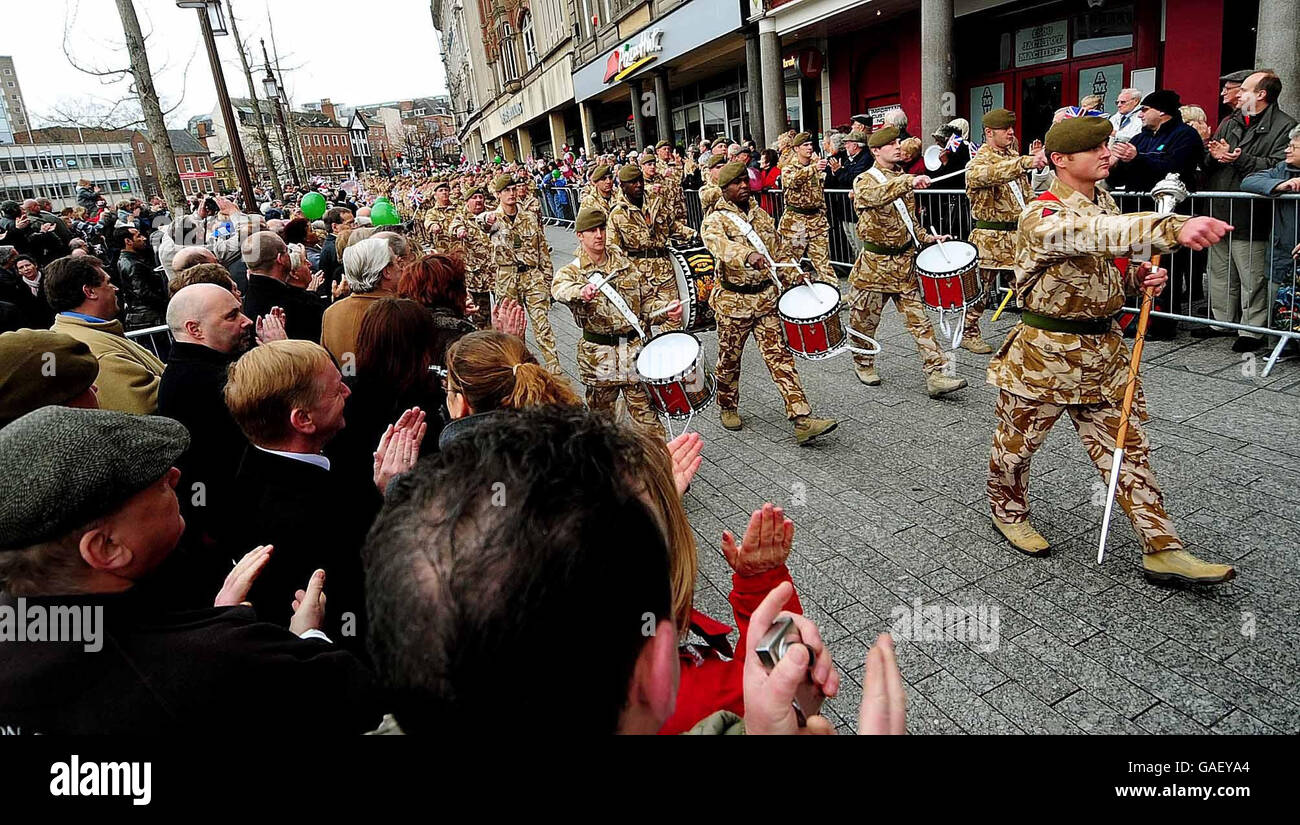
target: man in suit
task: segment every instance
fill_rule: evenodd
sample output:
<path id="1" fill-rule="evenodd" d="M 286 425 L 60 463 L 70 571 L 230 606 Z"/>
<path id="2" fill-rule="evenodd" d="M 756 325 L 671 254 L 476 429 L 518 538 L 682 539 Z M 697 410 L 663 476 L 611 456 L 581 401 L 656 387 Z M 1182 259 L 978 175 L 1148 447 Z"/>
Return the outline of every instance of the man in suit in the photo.
<path id="1" fill-rule="evenodd" d="M 291 260 L 286 243 L 274 232 L 263 231 L 251 234 L 243 243 L 242 256 L 248 268 L 248 290 L 245 296 L 244 314 L 252 318 L 269 316 L 273 307 L 282 307 L 285 317 L 285 331 L 289 338 L 316 341 L 321 339 L 324 306 L 316 297 L 300 287 L 290 284 Z"/>

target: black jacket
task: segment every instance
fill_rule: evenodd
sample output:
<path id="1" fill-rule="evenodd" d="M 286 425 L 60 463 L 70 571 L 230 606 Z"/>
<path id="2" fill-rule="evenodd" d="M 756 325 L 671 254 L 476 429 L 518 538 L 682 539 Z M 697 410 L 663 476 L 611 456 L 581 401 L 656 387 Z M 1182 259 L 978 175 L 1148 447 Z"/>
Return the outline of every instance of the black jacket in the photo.
<path id="1" fill-rule="evenodd" d="M 838 172 L 832 172 L 828 166 L 825 174 L 825 189 L 851 190 L 856 178 L 871 167 L 873 159 L 868 149 L 864 147 L 854 158 L 848 158 L 847 153 L 842 161 L 843 164 Z"/>
<path id="2" fill-rule="evenodd" d="M 27 598 L 24 605 L 102 607 L 101 650 L 88 652 L 83 643 L 9 642 L 0 643 L 0 728 L 26 734 L 213 735 L 245 741 L 249 737 L 357 734 L 376 726 L 383 712 L 375 680 L 362 663 L 346 650 L 318 639 L 300 639 L 281 627 L 257 621 L 253 609 L 245 606 L 200 609 L 177 614 L 161 611 L 133 590 L 123 594 Z M 0 603 L 16 609 L 18 599 L 0 592 Z"/>
<path id="3" fill-rule="evenodd" d="M 274 306 L 283 308 L 286 318 L 286 332 L 289 338 L 313 341 L 319 343 L 321 339 L 321 325 L 324 306 L 314 295 L 301 288 L 291 286 L 272 277 L 248 273 L 248 288 L 244 295 L 244 314 L 255 321 L 260 316 L 268 315 Z"/>
<path id="4" fill-rule="evenodd" d="M 275 545 L 270 559 L 249 593 L 261 619 L 287 626 L 292 614 L 291 605 L 295 590 L 305 588 L 315 569 L 326 570 L 325 591 L 328 601 L 326 633 L 336 642 L 362 654 L 364 650 L 365 617 L 364 582 L 360 551 L 366 534 L 382 502 L 368 471 L 360 477 L 348 475 L 344 467 L 331 465 L 331 470 L 248 446 L 234 477 L 239 500 L 223 521 L 221 547 L 236 560 L 259 544 Z"/>
<path id="5" fill-rule="evenodd" d="M 29 287 L 14 270 L 0 268 L 0 301 L 12 306 L 8 319 L 0 324 L 0 332 L 11 331 L 21 328 L 40 329 L 47 329 L 52 325 L 55 314 L 42 296 L 34 295 Z"/>
<path id="6" fill-rule="evenodd" d="M 336 236 L 330 233 L 323 243 L 318 262 L 318 270 L 324 274 L 323 282 L 317 290 L 317 295 L 328 302 L 332 294 L 332 288 L 343 276 L 343 266 L 336 249 Z"/>
<path id="7" fill-rule="evenodd" d="M 1176 114 L 1153 133 L 1146 127 L 1133 138 L 1132 143 L 1138 154 L 1132 161 L 1116 163 L 1112 166 L 1108 181 L 1112 187 L 1124 186 L 1129 192 L 1147 192 L 1170 173 L 1178 173 L 1182 182 L 1190 189 L 1195 190 L 1197 182 L 1197 168 L 1204 150 L 1203 142 L 1195 129 L 1183 122 L 1181 116 Z"/>
<path id="8" fill-rule="evenodd" d="M 126 298 L 124 315 L 126 329 L 135 329 L 163 324 L 168 301 L 167 286 L 161 273 L 155 272 L 153 262 L 148 252 L 139 253 L 124 249 L 117 259 L 118 283 Z"/>

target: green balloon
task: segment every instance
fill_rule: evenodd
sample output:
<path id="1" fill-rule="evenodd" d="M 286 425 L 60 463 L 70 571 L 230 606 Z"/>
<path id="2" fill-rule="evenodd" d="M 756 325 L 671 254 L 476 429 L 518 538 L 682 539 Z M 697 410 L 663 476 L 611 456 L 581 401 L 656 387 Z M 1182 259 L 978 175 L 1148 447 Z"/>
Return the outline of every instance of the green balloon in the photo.
<path id="1" fill-rule="evenodd" d="M 370 217 L 372 225 L 379 226 L 388 226 L 400 224 L 400 220 L 396 211 L 391 203 L 384 201 L 382 202 L 377 202 L 373 205 Z"/>
<path id="2" fill-rule="evenodd" d="M 319 192 L 308 192 L 301 200 L 300 207 L 305 217 L 309 220 L 316 220 L 322 217 L 325 213 L 327 208 L 327 204 L 324 197 Z"/>
<path id="3" fill-rule="evenodd" d="M 374 205 L 381 203 L 387 203 L 391 204 L 391 202 L 387 196 L 381 196 L 374 201 Z"/>

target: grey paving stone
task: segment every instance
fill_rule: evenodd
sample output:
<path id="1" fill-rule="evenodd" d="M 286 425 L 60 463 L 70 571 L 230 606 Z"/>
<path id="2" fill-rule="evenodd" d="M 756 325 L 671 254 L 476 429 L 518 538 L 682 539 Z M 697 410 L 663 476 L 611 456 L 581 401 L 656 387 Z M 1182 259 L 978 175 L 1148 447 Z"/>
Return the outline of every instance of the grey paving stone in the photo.
<path id="1" fill-rule="evenodd" d="M 984 694 L 982 698 L 1023 730 L 1039 733 L 1060 734 L 1079 734 L 1084 732 L 1068 719 L 1015 682 L 1008 682 Z"/>
<path id="2" fill-rule="evenodd" d="M 982 698 L 973 695 L 963 683 L 945 671 L 940 671 L 915 684 L 916 689 L 939 710 L 965 732 L 977 734 L 1011 734 L 1023 731 Z"/>
<path id="3" fill-rule="evenodd" d="M 1176 735 L 1199 734 L 1207 732 L 1206 728 L 1166 704 L 1160 703 L 1138 716 L 1133 722 L 1149 733 L 1163 735 Z"/>
<path id="4" fill-rule="evenodd" d="M 1106 735 L 1119 734 L 1145 734 L 1144 729 L 1134 723 L 1086 691 L 1081 690 L 1062 699 L 1053 708 L 1085 733 Z"/>

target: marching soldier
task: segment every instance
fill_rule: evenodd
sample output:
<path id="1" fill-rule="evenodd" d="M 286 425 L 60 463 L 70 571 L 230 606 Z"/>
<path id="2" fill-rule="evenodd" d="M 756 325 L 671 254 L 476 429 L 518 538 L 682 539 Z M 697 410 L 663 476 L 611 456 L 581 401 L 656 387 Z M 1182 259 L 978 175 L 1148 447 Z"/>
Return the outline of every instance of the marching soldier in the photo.
<path id="1" fill-rule="evenodd" d="M 540 221 L 541 215 L 541 200 L 537 193 L 535 184 L 529 179 L 521 180 L 515 185 L 518 202 L 521 208 L 534 214 Z"/>
<path id="2" fill-rule="evenodd" d="M 452 223 L 459 211 L 451 202 L 449 181 L 440 180 L 435 183 L 434 194 L 434 205 L 425 211 L 423 225 L 426 237 L 436 252 L 445 252 L 453 246 L 453 239 L 449 233 Z"/>
<path id="3" fill-rule="evenodd" d="M 1047 163 L 1040 146 L 1032 155 L 1022 156 L 1017 154 L 1014 130 L 1015 115 L 1002 107 L 991 111 L 983 118 L 984 142 L 966 167 L 966 188 L 975 224 L 968 239 L 978 249 L 981 272 L 981 295 L 966 311 L 961 347 L 975 354 L 990 354 L 994 349 L 981 338 L 979 323 L 985 307 L 985 295 L 995 287 L 998 271 L 1009 272 L 1014 269 L 1014 245 L 1019 215 L 1032 191 L 1028 170 L 1041 170 Z"/>
<path id="4" fill-rule="evenodd" d="M 667 139 L 659 141 L 656 147 L 656 154 L 658 161 L 659 172 L 664 188 L 665 196 L 671 206 L 672 214 L 684 224 L 687 220 L 683 188 L 683 182 L 684 172 L 682 166 L 674 162 L 672 144 Z"/>
<path id="5" fill-rule="evenodd" d="M 726 163 L 725 155 L 715 155 L 710 156 L 703 165 L 705 180 L 699 191 L 702 215 L 706 217 L 710 214 L 721 198 L 721 190 L 717 183 L 718 176 L 722 168 Z"/>
<path id="6" fill-rule="evenodd" d="M 656 296 L 666 302 L 680 297 L 666 243 L 671 238 L 681 242 L 688 242 L 696 237 L 695 231 L 672 215 L 661 195 L 646 192 L 642 169 L 632 162 L 621 168 L 618 174 L 621 190 L 615 197 L 607 223 L 608 243 L 617 246 L 631 258 L 654 289 Z M 677 328 L 681 324 L 670 320 L 663 325 L 665 329 Z"/>
<path id="7" fill-rule="evenodd" d="M 822 178 L 826 163 L 823 159 L 814 159 L 812 136 L 804 131 L 793 137 L 786 164 L 781 170 L 781 185 L 784 191 L 784 208 L 778 230 L 785 247 L 784 252 L 796 263 L 806 256 L 810 259 L 819 280 L 838 286 L 838 279 L 829 261 L 829 228 Z"/>
<path id="8" fill-rule="evenodd" d="M 465 192 L 465 205 L 449 225 L 448 233 L 452 240 L 452 250 L 460 256 L 465 264 L 466 289 L 476 306 L 476 310 L 471 319 L 478 329 L 491 328 L 491 294 L 494 289 L 497 269 L 492 242 L 485 219 L 491 214 L 486 211 L 485 192 L 482 187 L 475 186 Z"/>
<path id="9" fill-rule="evenodd" d="M 988 382 L 1000 389 L 987 488 L 995 527 L 1019 550 L 1030 555 L 1048 555 L 1049 544 L 1028 521 L 1027 483 L 1032 456 L 1062 413 L 1069 415 L 1095 466 L 1108 477 L 1127 379 L 1129 352 L 1114 316 L 1125 303 L 1125 292 L 1144 288 L 1163 289 L 1168 273 L 1144 263 L 1120 268 L 1113 259 L 1137 251 L 1168 252 L 1181 244 L 1195 250 L 1209 248 L 1233 227 L 1212 217 L 1192 218 L 1146 212 L 1121 214 L 1112 197 L 1096 183 L 1108 177 L 1110 122 L 1102 117 L 1083 117 L 1057 122 L 1046 134 L 1046 153 L 1057 175 L 1049 190 L 1022 210 L 1015 240 L 1015 292 L 1024 312 L 989 365 Z M 1166 510 L 1149 459 L 1149 442 L 1138 421 L 1129 426 L 1117 495 L 1141 543 L 1145 576 L 1156 582 L 1221 583 L 1236 575 L 1231 566 L 1203 562 L 1187 552 Z M 1138 420 L 1147 416 L 1140 386 L 1133 401 Z"/>
<path id="10" fill-rule="evenodd" d="M 787 417 L 793 421 L 797 442 L 802 445 L 837 428 L 835 420 L 812 417 L 791 352 L 787 349 L 776 307 L 780 292 L 771 278 L 770 256 L 777 252 L 776 228 L 769 214 L 750 198 L 746 170 L 742 164 L 733 162 L 722 166 L 718 179 L 722 194 L 714 210 L 705 218 L 700 231 L 704 244 L 717 261 L 719 280 L 708 301 L 716 314 L 718 336 L 717 395 L 722 425 L 729 430 L 741 430 L 743 423 L 738 411 L 741 358 L 746 338 L 752 334 L 771 375 L 784 400 Z M 782 268 L 777 271 L 784 274 L 786 288 L 802 277 L 792 268 Z"/>
<path id="11" fill-rule="evenodd" d="M 669 318 L 680 320 L 682 310 L 679 302 L 666 303 L 656 296 L 653 287 L 620 249 L 606 244 L 606 214 L 598 209 L 589 207 L 581 209 L 574 224 L 579 244 L 578 257 L 556 274 L 552 290 L 555 300 L 569 305 L 582 329 L 582 337 L 577 346 L 578 377 L 586 386 L 586 402 L 592 410 L 612 412 L 621 392 L 632 420 L 663 437 L 666 433 L 635 370 L 635 362 L 643 342 L 641 335 L 650 329 L 651 313 L 664 308 Z M 611 276 L 603 290 L 591 279 Z"/>
<path id="12" fill-rule="evenodd" d="M 908 175 L 899 171 L 902 154 L 897 127 L 886 126 L 872 134 L 867 142 L 875 162 L 872 168 L 858 176 L 853 184 L 853 204 L 858 213 L 857 231 L 863 246 L 850 274 L 850 325 L 860 333 L 874 337 L 885 301 L 892 298 L 922 356 L 928 394 L 934 399 L 967 386 L 966 380 L 944 375 L 945 360 L 925 312 L 914 267 L 918 244 L 936 241 L 917 220 L 913 190 L 929 187 L 929 177 Z M 854 353 L 855 371 L 861 383 L 874 387 L 882 383 L 874 365 L 874 356 Z"/>
<path id="13" fill-rule="evenodd" d="M 559 375 L 562 371 L 549 318 L 550 297 L 553 268 L 550 248 L 535 214 L 519 207 L 517 189 L 510 175 L 503 174 L 494 179 L 492 188 L 498 195 L 499 203 L 495 211 L 486 218 L 498 265 L 495 286 L 496 299 L 512 298 L 524 306 L 530 318 L 535 338 L 550 372 Z"/>
<path id="14" fill-rule="evenodd" d="M 601 164 L 594 168 L 590 177 L 590 184 L 584 192 L 580 206 L 580 210 L 586 208 L 596 209 L 602 212 L 607 216 L 612 207 L 614 184 L 614 177 L 611 168 L 607 165 Z"/>

